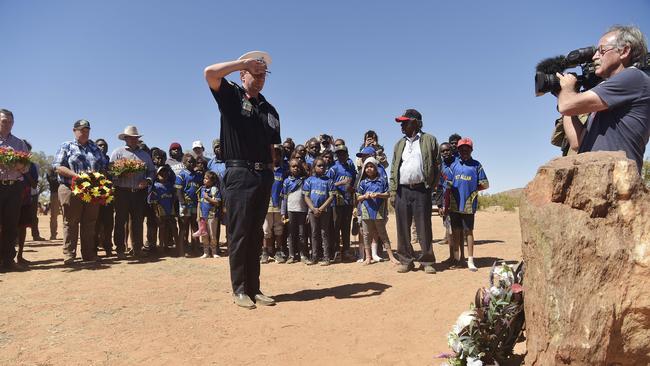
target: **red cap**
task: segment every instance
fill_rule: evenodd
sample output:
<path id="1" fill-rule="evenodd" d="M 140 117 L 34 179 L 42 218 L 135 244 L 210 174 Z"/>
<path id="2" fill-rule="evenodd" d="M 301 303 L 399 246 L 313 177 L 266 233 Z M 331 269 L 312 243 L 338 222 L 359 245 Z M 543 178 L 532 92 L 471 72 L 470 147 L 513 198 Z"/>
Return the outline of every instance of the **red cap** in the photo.
<path id="1" fill-rule="evenodd" d="M 169 148 L 169 150 L 176 149 L 181 149 L 181 145 L 179 143 L 175 142 L 171 143 L 171 144 Z"/>
<path id="2" fill-rule="evenodd" d="M 458 148 L 463 145 L 467 145 L 471 148 L 473 149 L 473 144 L 472 140 L 468 137 L 464 138 L 460 138 L 462 139 L 458 140 L 457 147 Z"/>
<path id="3" fill-rule="evenodd" d="M 422 121 L 422 116 L 417 110 L 413 109 L 407 109 L 402 115 L 395 118 L 395 121 L 399 123 L 414 120 Z"/>

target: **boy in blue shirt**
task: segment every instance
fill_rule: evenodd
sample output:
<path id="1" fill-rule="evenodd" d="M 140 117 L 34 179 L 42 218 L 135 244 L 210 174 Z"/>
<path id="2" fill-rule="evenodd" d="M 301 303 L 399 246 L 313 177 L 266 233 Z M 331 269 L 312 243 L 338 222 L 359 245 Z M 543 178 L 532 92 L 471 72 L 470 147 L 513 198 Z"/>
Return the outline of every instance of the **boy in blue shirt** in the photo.
<path id="1" fill-rule="evenodd" d="M 394 257 L 386 229 L 387 215 L 387 199 L 391 196 L 388 192 L 388 181 L 381 177 L 378 168 L 380 165 L 379 161 L 372 157 L 365 159 L 362 169 L 361 179 L 356 192 L 360 195 L 356 198 L 360 203 L 360 207 L 363 230 L 363 237 L 365 253 L 365 260 L 364 264 L 372 264 L 373 255 L 370 244 L 374 245 L 375 256 L 378 239 L 381 239 L 390 259 L 393 264 L 400 264 L 400 262 Z"/>
<path id="2" fill-rule="evenodd" d="M 452 230 L 451 241 L 454 258 L 458 261 L 463 260 L 458 255 L 463 244 L 463 233 L 466 233 L 468 249 L 468 267 L 472 272 L 477 270 L 473 261 L 473 250 L 474 240 L 473 236 L 474 218 L 478 203 L 478 192 L 489 188 L 489 183 L 481 164 L 472 158 L 473 144 L 471 138 L 463 138 L 458 141 L 457 146 L 459 157 L 449 168 L 450 177 L 448 177 L 447 186 L 445 197 L 444 213 L 449 212 Z"/>
<path id="3" fill-rule="evenodd" d="M 147 198 L 147 202 L 153 208 L 158 224 L 158 228 L 159 240 L 161 249 L 168 248 L 175 242 L 178 248 L 179 244 L 178 233 L 176 229 L 176 221 L 173 212 L 175 189 L 169 178 L 174 174 L 168 164 L 157 168 L 156 178 L 156 182 L 150 187 L 150 191 Z"/>
<path id="4" fill-rule="evenodd" d="M 213 258 L 218 258 L 218 238 L 216 235 L 219 222 L 217 211 L 221 206 L 221 192 L 219 188 L 219 179 L 217 173 L 208 170 L 204 175 L 203 181 L 203 185 L 199 188 L 197 197 L 199 205 L 199 218 L 199 230 L 193 236 L 199 236 L 202 243 L 204 252 L 201 258 L 208 258 L 211 250 Z"/>
<path id="5" fill-rule="evenodd" d="M 321 265 L 326 266 L 330 265 L 330 251 L 329 244 L 330 238 L 329 231 L 332 218 L 332 211 L 330 207 L 336 193 L 336 190 L 332 181 L 325 173 L 325 163 L 323 159 L 319 157 L 314 159 L 313 166 L 314 175 L 306 179 L 303 185 L 303 192 L 309 211 L 309 220 L 311 224 L 312 234 L 312 264 L 318 263 L 318 249 L 322 244 L 323 252 L 323 260 Z"/>
<path id="6" fill-rule="evenodd" d="M 184 167 L 177 175 L 175 184 L 176 192 L 179 204 L 179 235 L 181 243 L 179 245 L 179 255 L 184 256 L 184 246 L 190 232 L 190 224 L 195 232 L 198 230 L 198 223 L 192 218 L 196 218 L 197 213 L 198 199 L 197 193 L 202 184 L 202 174 L 195 171 L 196 161 L 194 157 L 190 154 L 184 154 L 182 160 Z M 195 239 L 192 239 L 192 243 L 195 243 Z"/>
<path id="7" fill-rule="evenodd" d="M 260 260 L 261 263 L 269 263 L 270 256 L 274 256 L 275 263 L 285 263 L 286 259 L 284 256 L 283 250 L 286 245 L 284 233 L 284 223 L 281 216 L 281 208 L 282 200 L 281 193 L 284 180 L 287 176 L 286 171 L 283 167 L 281 156 L 282 150 L 282 145 L 276 144 L 274 148 L 276 156 L 274 160 L 274 180 L 272 185 L 268 208 L 263 227 L 264 239 L 264 243 Z"/>
<path id="8" fill-rule="evenodd" d="M 352 214 L 354 206 L 354 184 L 357 175 L 355 166 L 349 158 L 347 146 L 343 145 L 335 146 L 336 160 L 333 165 L 327 172 L 327 176 L 332 180 L 337 191 L 334 203 L 334 236 L 331 241 L 330 253 L 336 254 L 340 250 L 342 262 L 350 261 L 352 258 L 350 254 L 350 237 Z"/>

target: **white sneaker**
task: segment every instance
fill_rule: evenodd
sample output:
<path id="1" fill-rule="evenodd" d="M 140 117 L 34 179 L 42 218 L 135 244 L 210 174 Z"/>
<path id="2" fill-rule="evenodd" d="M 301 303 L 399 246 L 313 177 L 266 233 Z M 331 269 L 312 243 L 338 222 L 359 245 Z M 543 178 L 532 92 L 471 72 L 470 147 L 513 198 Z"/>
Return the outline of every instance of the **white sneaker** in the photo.
<path id="1" fill-rule="evenodd" d="M 221 257 L 217 254 L 215 254 L 214 253 L 213 258 L 219 258 Z"/>
<path id="2" fill-rule="evenodd" d="M 207 258 L 208 258 L 208 255 L 207 254 L 203 254 L 200 258 L 204 258 L 202 259 Z"/>
<path id="3" fill-rule="evenodd" d="M 373 261 L 378 262 L 382 262 L 383 260 L 382 258 L 377 255 L 373 255 L 372 257 Z"/>
<path id="4" fill-rule="evenodd" d="M 467 260 L 469 270 L 474 272 L 478 270 L 477 267 L 476 268 L 473 261 L 473 257 L 468 257 L 468 262 Z"/>

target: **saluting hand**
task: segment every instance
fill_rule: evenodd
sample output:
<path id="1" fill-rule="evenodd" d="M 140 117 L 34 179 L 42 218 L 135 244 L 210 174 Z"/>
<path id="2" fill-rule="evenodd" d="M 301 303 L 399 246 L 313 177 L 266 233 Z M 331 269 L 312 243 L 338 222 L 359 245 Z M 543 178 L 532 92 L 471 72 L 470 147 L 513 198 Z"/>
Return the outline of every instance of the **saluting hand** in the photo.
<path id="1" fill-rule="evenodd" d="M 267 65 L 263 62 L 259 60 L 255 59 L 247 59 L 245 60 L 244 61 L 244 69 L 254 75 L 262 74 L 266 73 L 267 69 Z"/>

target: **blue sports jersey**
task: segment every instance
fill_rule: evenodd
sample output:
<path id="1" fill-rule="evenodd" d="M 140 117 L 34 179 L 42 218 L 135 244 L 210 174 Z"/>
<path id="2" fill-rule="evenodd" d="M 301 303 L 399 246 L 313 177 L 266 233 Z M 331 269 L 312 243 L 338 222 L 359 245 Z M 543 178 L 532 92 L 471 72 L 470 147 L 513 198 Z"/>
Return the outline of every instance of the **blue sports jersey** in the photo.
<path id="1" fill-rule="evenodd" d="M 386 199 L 382 198 L 376 198 L 372 199 L 366 199 L 360 204 L 361 212 L 361 218 L 373 220 L 385 219 L 387 215 Z M 357 192 L 361 195 L 368 193 L 384 193 L 388 192 L 388 181 L 380 177 L 376 177 L 375 179 L 363 178 L 358 185 Z"/>
<path id="2" fill-rule="evenodd" d="M 197 194 L 197 199 L 199 203 L 200 214 L 200 218 L 208 219 L 209 218 L 214 218 L 216 214 L 216 208 L 220 205 L 211 203 L 203 197 L 205 191 L 207 192 L 209 197 L 215 199 L 220 202 L 221 200 L 221 193 L 216 185 L 210 188 L 203 186 L 200 187 Z"/>
<path id="3" fill-rule="evenodd" d="M 330 196 L 335 194 L 335 188 L 331 179 L 325 175 L 321 176 L 312 176 L 306 179 L 303 185 L 303 194 L 307 195 L 311 198 L 313 205 L 317 208 L 321 206 L 328 198 Z"/>
<path id="4" fill-rule="evenodd" d="M 277 167 L 274 167 L 274 180 L 271 191 L 271 203 L 273 207 L 280 207 L 282 198 L 281 196 L 283 187 L 284 180 L 286 176 L 286 170 L 281 166 Z"/>
<path id="5" fill-rule="evenodd" d="M 197 197 L 197 192 L 199 188 L 202 184 L 203 177 L 202 176 L 203 174 L 192 171 L 192 172 L 186 169 L 182 169 L 176 177 L 175 188 L 181 190 L 184 194 L 185 202 L 181 202 L 181 205 L 185 205 L 189 207 L 197 207 L 198 202 Z"/>
<path id="6" fill-rule="evenodd" d="M 347 178 L 350 178 L 350 184 L 335 186 L 337 193 L 335 201 L 335 206 L 350 205 L 354 205 L 354 194 L 347 191 L 347 187 L 353 185 L 356 179 L 356 170 L 354 164 L 350 164 L 347 162 L 343 163 L 336 161 L 334 165 L 326 172 L 327 176 L 335 183 L 339 182 Z"/>
<path id="7" fill-rule="evenodd" d="M 449 189 L 451 189 L 450 206 L 450 211 L 467 214 L 473 214 L 476 212 L 478 203 L 478 185 L 488 186 L 488 180 L 480 162 L 470 158 L 469 160 L 465 161 L 458 159 L 450 165 L 451 176 L 447 183 Z"/>
<path id="8" fill-rule="evenodd" d="M 161 206 L 164 212 L 164 215 L 169 216 L 173 214 L 174 195 L 175 193 L 174 187 L 170 184 L 166 184 L 158 182 L 155 182 L 151 187 L 146 201 L 150 204 L 157 204 Z"/>
<path id="9" fill-rule="evenodd" d="M 446 191 L 448 185 L 445 183 L 450 180 L 453 175 L 452 171 L 451 170 L 451 165 L 452 165 L 459 159 L 455 158 L 454 159 L 448 166 L 444 161 L 441 161 L 441 171 L 438 189 L 442 192 L 443 196 Z"/>

